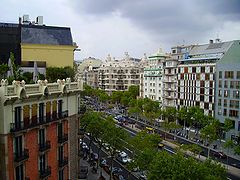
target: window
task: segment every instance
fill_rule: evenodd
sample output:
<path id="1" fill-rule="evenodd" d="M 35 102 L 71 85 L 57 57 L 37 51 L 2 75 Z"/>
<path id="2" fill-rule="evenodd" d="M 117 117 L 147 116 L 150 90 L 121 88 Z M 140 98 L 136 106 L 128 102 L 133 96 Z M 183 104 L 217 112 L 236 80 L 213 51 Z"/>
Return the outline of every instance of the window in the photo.
<path id="1" fill-rule="evenodd" d="M 46 166 L 46 155 L 44 154 L 42 155 L 40 155 L 39 158 L 39 171 L 43 173 L 45 172 Z"/>
<path id="2" fill-rule="evenodd" d="M 222 79 L 222 71 L 219 71 L 219 79 Z"/>
<path id="3" fill-rule="evenodd" d="M 209 102 L 212 102 L 212 96 L 209 96 Z"/>
<path id="4" fill-rule="evenodd" d="M 234 81 L 230 81 L 230 88 L 234 88 L 234 86 L 235 82 Z"/>
<path id="5" fill-rule="evenodd" d="M 240 81 L 236 81 L 236 89 L 239 89 L 240 87 Z"/>
<path id="6" fill-rule="evenodd" d="M 200 80 L 200 74 L 197 74 L 196 76 L 196 80 Z"/>
<path id="7" fill-rule="evenodd" d="M 230 101 L 230 108 L 239 108 L 239 101 L 231 100 Z"/>
<path id="8" fill-rule="evenodd" d="M 204 81 L 200 81 L 200 87 L 205 87 L 205 82 Z"/>
<path id="9" fill-rule="evenodd" d="M 222 105 L 221 100 L 222 99 L 218 99 L 218 106 L 221 106 Z"/>
<path id="10" fill-rule="evenodd" d="M 23 168 L 23 164 L 20 165 L 15 168 L 15 172 L 16 178 L 14 179 L 20 180 L 24 180 L 24 173 Z"/>
<path id="11" fill-rule="evenodd" d="M 223 115 L 226 116 L 227 116 L 227 109 L 224 109 L 224 111 Z"/>
<path id="12" fill-rule="evenodd" d="M 239 99 L 240 95 L 239 97 L 239 91 L 233 91 L 233 98 Z"/>
<path id="13" fill-rule="evenodd" d="M 180 79 L 183 80 L 184 78 L 184 74 L 180 74 Z"/>
<path id="14" fill-rule="evenodd" d="M 214 87 L 213 86 L 213 81 L 210 81 L 210 88 Z"/>
<path id="15" fill-rule="evenodd" d="M 14 138 L 14 149 L 15 157 L 18 158 L 22 156 L 23 154 L 23 136 L 18 136 Z"/>
<path id="16" fill-rule="evenodd" d="M 205 80 L 209 80 L 209 74 L 207 74 L 209 73 L 205 74 Z"/>
<path id="17" fill-rule="evenodd" d="M 192 73 L 196 73 L 196 67 L 192 67 Z"/>
<path id="18" fill-rule="evenodd" d="M 225 71 L 225 79 L 233 79 L 234 77 L 234 71 Z"/>
<path id="19" fill-rule="evenodd" d="M 209 89 L 209 95 L 213 95 L 213 89 Z"/>
<path id="20" fill-rule="evenodd" d="M 14 117 L 15 128 L 20 128 L 21 126 L 21 107 L 19 106 L 20 107 L 15 107 L 15 119 Z"/>
<path id="21" fill-rule="evenodd" d="M 227 107 L 227 101 L 228 100 L 224 99 L 224 107 Z"/>
<path id="22" fill-rule="evenodd" d="M 222 96 L 222 90 L 220 90 L 222 89 L 218 90 L 218 96 Z"/>
<path id="23" fill-rule="evenodd" d="M 205 73 L 205 67 L 201 67 L 201 73 Z"/>
<path id="24" fill-rule="evenodd" d="M 210 67 L 210 73 L 213 73 L 213 67 Z"/>
<path id="25" fill-rule="evenodd" d="M 40 103 L 39 106 L 39 122 L 43 122 L 44 120 L 44 103 Z"/>
<path id="26" fill-rule="evenodd" d="M 58 176 L 58 180 L 64 180 L 64 172 L 63 174 L 64 170 L 64 169 L 60 170 L 59 169 Z"/>
<path id="27" fill-rule="evenodd" d="M 59 161 L 63 161 L 64 159 L 64 157 L 63 146 L 59 146 L 58 149 L 58 159 Z"/>
<path id="28" fill-rule="evenodd" d="M 62 114 L 62 108 L 63 100 L 58 100 L 58 112 L 61 117 Z"/>
<path id="29" fill-rule="evenodd" d="M 224 97 L 229 97 L 229 90 L 224 90 Z"/>
<path id="30" fill-rule="evenodd" d="M 240 71 L 237 71 L 237 79 L 240 79 Z"/>
<path id="31" fill-rule="evenodd" d="M 200 95 L 200 101 L 204 101 L 204 95 Z"/>
<path id="32" fill-rule="evenodd" d="M 204 109 L 209 109 L 209 103 L 204 103 Z"/>
<path id="33" fill-rule="evenodd" d="M 229 117 L 234 117 L 238 118 L 239 117 L 238 112 L 237 110 L 229 110 Z"/>
<path id="34" fill-rule="evenodd" d="M 204 88 L 200 88 L 200 94 L 204 94 Z"/>
<path id="35" fill-rule="evenodd" d="M 44 146 L 45 142 L 45 129 L 40 129 L 39 132 L 39 143 L 40 147 L 43 146 Z"/>
<path id="36" fill-rule="evenodd" d="M 58 123 L 58 130 L 57 128 L 58 132 L 58 137 L 61 137 L 63 134 L 63 123 Z"/>
<path id="37" fill-rule="evenodd" d="M 224 81 L 224 88 L 228 88 L 228 81 Z"/>

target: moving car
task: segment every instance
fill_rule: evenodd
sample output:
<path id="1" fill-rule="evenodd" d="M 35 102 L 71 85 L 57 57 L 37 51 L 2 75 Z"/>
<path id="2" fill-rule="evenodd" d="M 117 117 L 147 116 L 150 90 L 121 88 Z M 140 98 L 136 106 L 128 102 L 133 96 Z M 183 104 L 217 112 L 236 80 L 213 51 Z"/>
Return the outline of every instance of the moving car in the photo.
<path id="1" fill-rule="evenodd" d="M 117 159 L 117 160 L 123 164 L 127 164 L 127 163 L 131 162 L 132 159 L 128 157 L 127 153 L 123 151 L 119 153 Z"/>

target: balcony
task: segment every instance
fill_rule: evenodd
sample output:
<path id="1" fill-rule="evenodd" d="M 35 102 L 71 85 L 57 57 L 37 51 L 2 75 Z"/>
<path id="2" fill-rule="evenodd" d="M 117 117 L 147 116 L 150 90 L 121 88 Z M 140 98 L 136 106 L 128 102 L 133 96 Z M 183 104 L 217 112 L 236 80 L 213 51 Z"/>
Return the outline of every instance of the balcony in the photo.
<path id="1" fill-rule="evenodd" d="M 69 158 L 65 157 L 63 158 L 59 160 L 58 159 L 58 164 L 59 168 L 62 168 L 68 164 L 68 159 Z"/>
<path id="2" fill-rule="evenodd" d="M 25 149 L 22 151 L 14 154 L 14 161 L 18 163 L 26 160 L 29 158 L 29 150 L 27 149 Z"/>
<path id="3" fill-rule="evenodd" d="M 44 179 L 51 175 L 51 167 L 49 166 L 47 166 L 47 168 L 39 171 L 39 175 L 40 179 Z"/>
<path id="4" fill-rule="evenodd" d="M 31 128 L 35 128 L 39 126 L 39 125 L 43 125 L 61 119 L 68 117 L 68 110 L 67 110 L 60 113 L 53 112 L 52 114 L 48 114 L 47 116 L 43 116 L 36 118 L 38 117 L 33 117 L 31 120 L 18 122 L 19 123 L 10 123 L 10 132 L 14 133 L 17 132 L 25 130 Z"/>
<path id="5" fill-rule="evenodd" d="M 65 134 L 58 136 L 58 143 L 62 144 L 68 141 L 68 134 Z"/>
<path id="6" fill-rule="evenodd" d="M 50 149 L 51 148 L 51 144 L 50 141 L 47 141 L 42 144 L 39 144 L 39 150 L 40 152 L 44 152 Z"/>
<path id="7" fill-rule="evenodd" d="M 60 119 L 68 117 L 68 110 L 64 110 L 66 111 L 59 112 L 58 115 L 58 119 Z"/>

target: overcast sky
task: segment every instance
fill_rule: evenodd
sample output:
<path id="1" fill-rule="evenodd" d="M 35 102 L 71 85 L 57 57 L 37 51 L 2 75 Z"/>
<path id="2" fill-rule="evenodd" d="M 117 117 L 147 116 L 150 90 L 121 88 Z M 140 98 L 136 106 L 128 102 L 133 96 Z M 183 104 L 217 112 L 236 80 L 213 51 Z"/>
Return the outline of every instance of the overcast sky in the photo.
<path id="1" fill-rule="evenodd" d="M 240 39 L 240 0 L 37 0 L 27 0 L 23 1 L 15 0 L 1 0 L 0 3 L 1 8 L 0 13 L 0 22 L 18 22 L 18 17 L 28 13 L 33 22 L 38 15 L 43 15 L 44 24 L 71 27 L 73 39 L 78 45 L 81 51 L 76 53 L 75 59 L 80 60 L 89 56 L 102 59 L 106 58 L 107 54 L 117 58 L 122 58 L 125 52 L 129 52 L 130 56 L 138 58 L 142 57 L 144 53 L 150 54 L 156 52 L 159 47 L 163 48 L 165 52 L 169 52 L 172 46 L 186 44 L 201 44 L 206 43 L 211 39 L 215 39 L 218 37 L 224 41 Z"/>

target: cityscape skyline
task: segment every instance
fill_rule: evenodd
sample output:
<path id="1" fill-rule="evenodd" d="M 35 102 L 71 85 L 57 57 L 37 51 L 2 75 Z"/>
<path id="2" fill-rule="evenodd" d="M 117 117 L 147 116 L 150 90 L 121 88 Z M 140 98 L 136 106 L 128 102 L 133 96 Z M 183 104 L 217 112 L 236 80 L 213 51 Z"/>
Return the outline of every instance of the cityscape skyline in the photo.
<path id="1" fill-rule="evenodd" d="M 6 7 L 11 7 L 11 12 L 8 8 L 4 8 L 0 13 L 0 22 L 18 23 L 18 17 L 28 13 L 31 21 L 35 21 L 36 16 L 42 15 L 44 24 L 49 25 L 66 26 L 70 27 L 72 32 L 74 40 L 82 51 L 75 53 L 75 60 L 80 60 L 89 56 L 104 59 L 110 54 L 117 58 L 122 57 L 123 52 L 128 51 L 131 57 L 142 57 L 144 53 L 151 54 L 162 46 L 165 52 L 170 52 L 170 47 L 183 44 L 208 43 L 208 39 L 214 39 L 219 38 L 225 41 L 236 39 L 240 36 L 240 11 L 236 8 L 240 6 L 240 2 L 233 0 L 229 1 L 223 0 L 214 2 L 200 1 L 173 1 L 167 2 L 152 0 L 147 2 L 141 1 L 116 1 L 112 2 L 107 0 L 101 3 L 92 1 L 74 1 L 70 2 L 65 0 L 58 1 L 52 0 L 51 3 L 44 1 L 31 3 L 23 5 L 16 1 L 7 1 L 3 0 L 2 5 Z M 57 12 L 52 10 L 57 8 Z"/>

